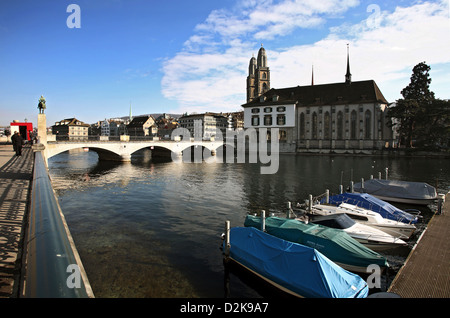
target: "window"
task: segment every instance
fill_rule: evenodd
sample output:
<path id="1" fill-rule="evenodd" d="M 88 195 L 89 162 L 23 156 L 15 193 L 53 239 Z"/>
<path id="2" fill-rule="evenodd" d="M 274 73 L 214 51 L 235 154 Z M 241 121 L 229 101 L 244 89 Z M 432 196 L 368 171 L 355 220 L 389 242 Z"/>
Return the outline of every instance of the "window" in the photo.
<path id="1" fill-rule="evenodd" d="M 252 126 L 259 126 L 259 116 L 253 116 L 252 119 Z"/>
<path id="2" fill-rule="evenodd" d="M 272 112 L 272 108 L 270 107 L 265 107 L 264 110 L 265 113 L 269 113 Z"/>
<path id="3" fill-rule="evenodd" d="M 264 118 L 264 125 L 268 126 L 272 125 L 272 115 L 265 115 Z"/>
<path id="4" fill-rule="evenodd" d="M 280 130 L 279 133 L 279 139 L 280 141 L 284 141 L 287 140 L 287 134 L 285 130 Z"/>
<path id="5" fill-rule="evenodd" d="M 260 111 L 260 109 L 258 108 L 254 108 L 250 111 L 253 113 L 259 113 Z"/>
<path id="6" fill-rule="evenodd" d="M 365 113 L 365 139 L 371 139 L 371 113 L 368 109 Z"/>
<path id="7" fill-rule="evenodd" d="M 356 131 L 357 127 L 356 116 L 357 118 L 356 112 L 354 109 L 351 113 L 351 117 L 350 134 L 350 138 L 352 139 L 356 139 Z"/>
<path id="8" fill-rule="evenodd" d="M 337 115 L 337 139 L 339 140 L 343 139 L 343 115 L 341 111 L 339 111 Z"/>
<path id="9" fill-rule="evenodd" d="M 313 139 L 317 139 L 317 116 L 316 112 L 313 112 L 312 119 L 312 137 Z"/>
<path id="10" fill-rule="evenodd" d="M 285 125 L 286 123 L 286 117 L 283 113 L 282 115 L 277 115 L 277 125 L 282 126 L 280 125 Z"/>
<path id="11" fill-rule="evenodd" d="M 281 106 L 277 107 L 277 112 L 285 112 L 286 108 L 285 106 Z"/>
<path id="12" fill-rule="evenodd" d="M 305 117 L 304 113 L 301 113 L 300 116 L 300 139 L 305 139 Z"/>
<path id="13" fill-rule="evenodd" d="M 330 113 L 327 111 L 324 116 L 324 138 L 327 139 L 331 139 L 331 120 Z"/>

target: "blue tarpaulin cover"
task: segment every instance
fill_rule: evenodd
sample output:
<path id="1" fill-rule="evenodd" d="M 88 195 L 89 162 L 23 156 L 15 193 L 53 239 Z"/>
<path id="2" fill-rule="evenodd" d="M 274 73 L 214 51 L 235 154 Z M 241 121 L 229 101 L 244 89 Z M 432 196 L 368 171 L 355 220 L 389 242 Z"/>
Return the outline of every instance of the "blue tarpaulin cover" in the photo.
<path id="1" fill-rule="evenodd" d="M 392 205 L 391 204 L 366 193 L 345 193 L 341 194 L 333 195 L 329 197 L 329 203 L 331 204 L 338 205 L 342 203 L 347 203 L 379 213 L 383 218 L 385 218 L 411 224 L 417 223 L 418 219 L 417 216 L 413 215 L 402 210 Z"/>
<path id="2" fill-rule="evenodd" d="M 316 298 L 320 297 L 331 298 L 363 298 L 368 296 L 368 287 L 365 281 L 360 277 L 343 269 L 331 261 L 315 249 L 277 238 L 252 227 L 235 227 L 230 230 L 230 257 L 234 260 L 262 276 L 304 297 Z"/>
<path id="3" fill-rule="evenodd" d="M 269 217 L 265 219 L 265 229 L 267 233 L 282 239 L 314 248 L 334 262 L 340 263 L 341 266 L 347 265 L 364 268 L 364 271 L 370 264 L 376 264 L 382 267 L 387 267 L 387 262 L 386 258 L 361 244 L 345 232 L 343 230 L 331 228 L 317 224 L 309 223 L 307 224 L 298 220 L 276 217 Z M 245 220 L 244 226 L 251 226 L 261 230 L 261 218 L 256 216 L 248 215 Z"/>

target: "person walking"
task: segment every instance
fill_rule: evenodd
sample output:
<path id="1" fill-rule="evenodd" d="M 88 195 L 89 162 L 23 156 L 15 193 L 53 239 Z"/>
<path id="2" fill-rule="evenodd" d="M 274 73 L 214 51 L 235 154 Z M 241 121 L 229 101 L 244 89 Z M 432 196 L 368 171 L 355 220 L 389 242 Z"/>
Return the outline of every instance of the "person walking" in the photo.
<path id="1" fill-rule="evenodd" d="M 22 136 L 16 131 L 12 137 L 11 136 L 11 140 L 13 144 L 14 151 L 16 152 L 16 156 L 21 156 L 21 155 L 23 140 Z"/>

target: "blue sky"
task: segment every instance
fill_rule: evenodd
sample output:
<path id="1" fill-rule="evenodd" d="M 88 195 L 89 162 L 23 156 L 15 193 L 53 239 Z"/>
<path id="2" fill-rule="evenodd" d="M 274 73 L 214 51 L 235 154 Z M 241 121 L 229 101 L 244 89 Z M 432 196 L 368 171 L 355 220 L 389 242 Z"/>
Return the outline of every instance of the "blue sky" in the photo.
<path id="1" fill-rule="evenodd" d="M 249 61 L 263 43 L 268 55 L 268 63 L 271 70 L 271 87 L 278 88 L 310 84 L 312 64 L 314 68 L 315 84 L 343 81 L 346 67 L 346 43 L 350 45 L 351 72 L 354 80 L 374 79 L 387 99 L 392 102 L 401 97 L 400 92 L 408 83 L 413 66 L 423 61 L 431 66 L 432 88 L 438 98 L 450 98 L 450 12 L 448 0 L 413 1 L 353 0 L 171 0 L 164 1 L 141 0 L 1 0 L 0 6 L 0 126 L 8 125 L 13 119 L 37 122 L 37 101 L 42 94 L 46 98 L 48 126 L 63 118 L 75 117 L 89 124 L 107 118 L 128 115 L 130 104 L 134 115 L 160 112 L 174 113 L 214 111 L 238 111 L 245 102 L 246 79 Z M 81 28 L 68 28 L 66 21 L 73 11 L 67 12 L 69 4 L 77 4 L 80 9 Z"/>

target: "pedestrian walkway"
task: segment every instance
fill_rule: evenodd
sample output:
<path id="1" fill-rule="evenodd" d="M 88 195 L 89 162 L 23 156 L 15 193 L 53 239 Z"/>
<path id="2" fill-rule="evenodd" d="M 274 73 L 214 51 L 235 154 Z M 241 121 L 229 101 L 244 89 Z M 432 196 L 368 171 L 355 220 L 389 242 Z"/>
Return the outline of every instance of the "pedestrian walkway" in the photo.
<path id="1" fill-rule="evenodd" d="M 405 298 L 450 298 L 450 241 L 448 236 L 450 225 L 450 193 L 446 195 L 443 213 L 434 215 L 430 221 L 426 230 L 420 239 L 415 248 L 410 254 L 403 267 L 399 272 L 388 290 Z"/>
<path id="2" fill-rule="evenodd" d="M 18 293 L 18 286 L 20 278 L 23 233 L 25 229 L 26 218 L 27 214 L 34 159 L 31 146 L 25 146 L 22 152 L 22 156 L 16 157 L 11 144 L 1 144 L 0 147 L 0 298 L 6 298 L 17 297 Z"/>

